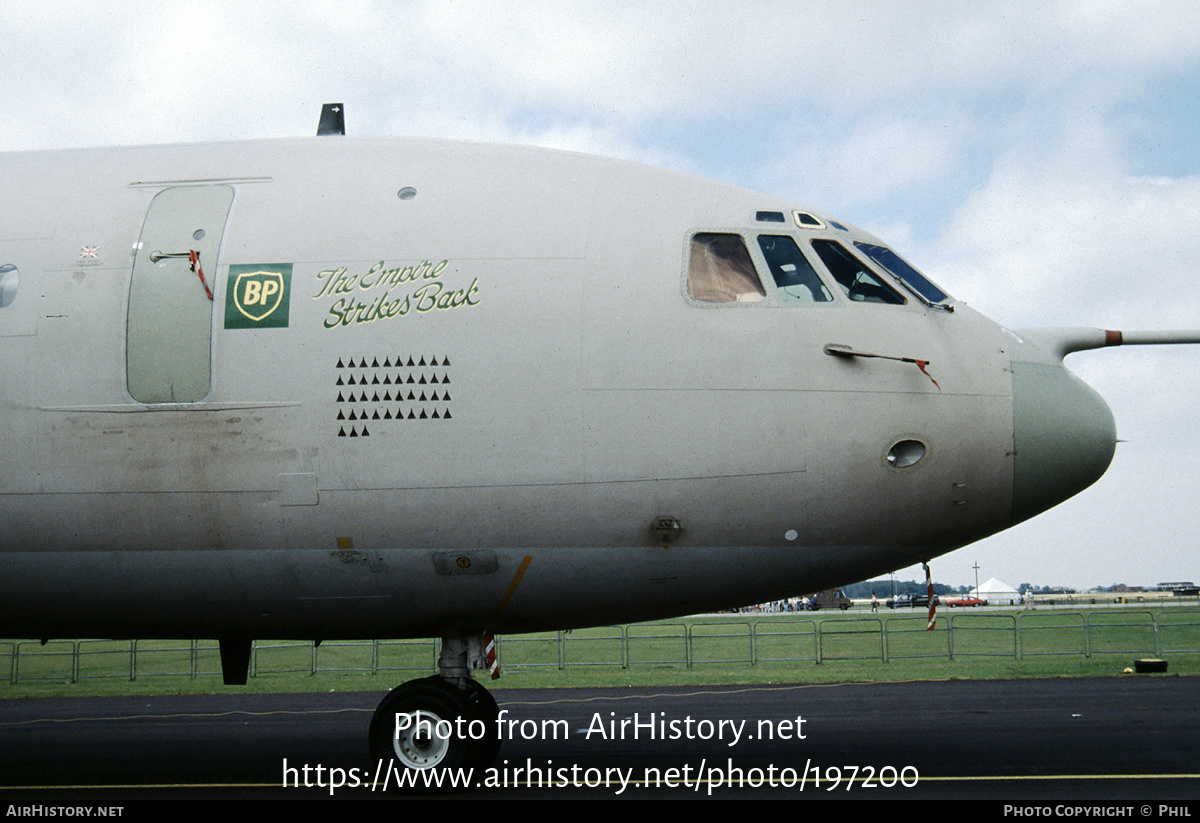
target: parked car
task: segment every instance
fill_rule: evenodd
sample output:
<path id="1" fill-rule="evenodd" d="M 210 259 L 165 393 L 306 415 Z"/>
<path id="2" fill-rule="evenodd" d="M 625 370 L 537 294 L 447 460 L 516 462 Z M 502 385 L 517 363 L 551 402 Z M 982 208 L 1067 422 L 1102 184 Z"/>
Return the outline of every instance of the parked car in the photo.
<path id="1" fill-rule="evenodd" d="M 967 607 L 984 606 L 988 605 L 988 601 L 975 597 L 963 597 L 948 601 L 947 605 L 952 608 L 957 607 Z"/>
<path id="2" fill-rule="evenodd" d="M 914 607 L 929 607 L 929 595 L 923 594 L 902 593 L 888 599 L 886 604 L 889 608 Z M 935 605 L 940 603 L 938 596 L 934 594 L 933 601 Z"/>

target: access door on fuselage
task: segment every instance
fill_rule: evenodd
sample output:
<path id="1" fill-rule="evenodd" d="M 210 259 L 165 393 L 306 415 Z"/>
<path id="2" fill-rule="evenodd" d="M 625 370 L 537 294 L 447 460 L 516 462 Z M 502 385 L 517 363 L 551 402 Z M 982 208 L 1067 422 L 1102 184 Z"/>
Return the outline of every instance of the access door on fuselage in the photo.
<path id="1" fill-rule="evenodd" d="M 225 185 L 176 186 L 162 190 L 151 200 L 135 253 L 128 308 L 126 349 L 127 389 L 136 401 L 149 404 L 198 402 L 206 397 L 210 391 L 213 298 L 212 293 L 220 244 L 233 197 L 233 189 Z"/>

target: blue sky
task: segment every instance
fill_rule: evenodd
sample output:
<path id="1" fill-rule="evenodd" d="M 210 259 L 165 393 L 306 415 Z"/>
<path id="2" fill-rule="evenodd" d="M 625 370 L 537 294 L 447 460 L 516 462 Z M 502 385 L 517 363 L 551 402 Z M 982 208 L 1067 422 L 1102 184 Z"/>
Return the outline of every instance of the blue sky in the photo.
<path id="1" fill-rule="evenodd" d="M 644 161 L 778 194 L 868 228 L 891 242 L 954 295 L 1008 326 L 1079 325 L 1124 328 L 1200 327 L 1200 5 L 1171 2 L 1012 2 L 993 4 L 876 2 L 506 3 L 341 1 L 314 3 L 0 3 L 1 91 L 8 115 L 0 121 L 0 150 L 311 135 L 321 102 L 345 102 L 351 134 L 415 135 L 534 143 Z M 973 583 L 976 560 L 984 578 L 1079 586 L 1200 578 L 1200 508 L 1190 499 L 1200 480 L 1200 438 L 1193 423 L 1200 396 L 1200 347 L 1169 350 L 1129 349 L 1075 355 L 1067 362 L 1110 401 L 1123 439 L 1108 475 L 1084 495 L 1010 532 L 934 562 L 935 576 L 951 584 Z"/>

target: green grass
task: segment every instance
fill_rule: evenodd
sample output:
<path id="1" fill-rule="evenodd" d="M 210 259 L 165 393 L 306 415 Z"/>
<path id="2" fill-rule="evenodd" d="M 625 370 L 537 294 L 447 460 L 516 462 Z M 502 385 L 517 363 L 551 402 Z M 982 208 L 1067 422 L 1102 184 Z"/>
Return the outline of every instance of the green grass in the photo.
<path id="1" fill-rule="evenodd" d="M 1118 676 L 1138 658 L 1155 656 L 1156 647 L 1169 662 L 1169 675 L 1200 675 L 1200 610 L 1136 608 L 939 613 L 936 629 L 929 632 L 922 612 L 719 615 L 657 623 L 500 637 L 504 677 L 488 687 L 669 686 L 741 683 L 813 683 L 988 678 Z M 260 641 L 256 645 L 249 685 L 229 688 L 221 684 L 218 649 L 214 641 L 96 641 L 0 642 L 0 697 L 82 696 L 124 694 L 349 691 L 385 691 L 400 682 L 435 672 L 436 647 L 432 640 L 415 640 L 308 643 Z M 10 682 L 15 667 L 18 683 Z"/>

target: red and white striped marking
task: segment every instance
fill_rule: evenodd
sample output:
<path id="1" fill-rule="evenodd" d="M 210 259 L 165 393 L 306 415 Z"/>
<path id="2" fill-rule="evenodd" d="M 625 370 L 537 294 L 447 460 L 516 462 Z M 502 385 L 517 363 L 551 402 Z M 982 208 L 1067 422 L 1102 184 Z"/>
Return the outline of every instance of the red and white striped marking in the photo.
<path id="1" fill-rule="evenodd" d="M 485 659 L 490 672 L 491 679 L 495 680 L 500 678 L 500 670 L 496 652 L 496 647 L 494 635 L 490 633 L 484 634 L 485 648 Z"/>

